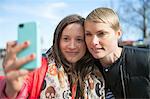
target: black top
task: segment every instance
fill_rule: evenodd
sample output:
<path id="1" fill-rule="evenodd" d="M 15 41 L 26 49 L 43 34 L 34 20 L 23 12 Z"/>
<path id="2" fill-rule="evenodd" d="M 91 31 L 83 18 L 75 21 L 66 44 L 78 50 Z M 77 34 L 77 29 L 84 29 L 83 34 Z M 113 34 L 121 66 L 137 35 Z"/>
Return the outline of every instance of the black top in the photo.
<path id="1" fill-rule="evenodd" d="M 115 97 L 116 98 L 148 98 L 150 99 L 150 49 L 143 49 L 131 47 L 124 47 L 121 55 L 119 59 L 111 65 L 106 68 L 104 68 L 100 65 L 102 64 L 97 64 L 99 67 L 104 77 L 106 85 L 106 90 L 109 89 L 111 90 Z"/>

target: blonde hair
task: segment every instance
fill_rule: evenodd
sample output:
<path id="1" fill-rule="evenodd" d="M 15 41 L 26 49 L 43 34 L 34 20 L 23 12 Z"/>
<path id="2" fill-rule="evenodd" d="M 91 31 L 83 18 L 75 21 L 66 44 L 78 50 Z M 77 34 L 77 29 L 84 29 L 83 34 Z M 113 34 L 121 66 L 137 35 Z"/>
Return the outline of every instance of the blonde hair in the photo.
<path id="1" fill-rule="evenodd" d="M 95 22 L 105 23 L 110 25 L 110 27 L 116 31 L 120 29 L 119 19 L 117 14 L 111 9 L 109 8 L 105 8 L 102 7 L 94 9 L 88 16 L 87 16 L 85 21 L 89 21 L 88 20 Z"/>

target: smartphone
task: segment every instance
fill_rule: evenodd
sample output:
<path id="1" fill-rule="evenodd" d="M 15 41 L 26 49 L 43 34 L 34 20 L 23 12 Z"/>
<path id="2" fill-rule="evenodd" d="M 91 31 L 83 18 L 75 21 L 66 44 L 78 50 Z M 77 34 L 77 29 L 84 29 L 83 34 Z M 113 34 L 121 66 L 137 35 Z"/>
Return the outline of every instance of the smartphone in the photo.
<path id="1" fill-rule="evenodd" d="M 28 47 L 24 49 L 20 52 L 17 55 L 18 58 L 22 58 L 29 55 L 33 53 L 36 55 L 36 58 L 32 61 L 25 64 L 21 67 L 21 69 L 25 69 L 32 70 L 40 67 L 41 65 L 41 45 L 40 34 L 37 27 L 38 27 L 36 22 L 25 22 L 27 23 L 22 23 L 18 25 L 18 41 L 16 42 L 21 43 L 22 43 L 26 41 L 30 41 L 30 43 L 29 47 Z"/>

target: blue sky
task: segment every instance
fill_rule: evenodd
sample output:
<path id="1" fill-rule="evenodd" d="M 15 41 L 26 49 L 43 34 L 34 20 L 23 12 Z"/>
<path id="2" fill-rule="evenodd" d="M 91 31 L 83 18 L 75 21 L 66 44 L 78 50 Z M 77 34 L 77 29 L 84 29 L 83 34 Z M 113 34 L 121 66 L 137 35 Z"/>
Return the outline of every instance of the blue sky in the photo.
<path id="1" fill-rule="evenodd" d="M 0 44 L 0 48 L 5 48 L 6 42 L 9 41 L 13 40 L 17 40 L 17 26 L 19 23 L 33 21 L 37 21 L 39 24 L 39 29 L 41 34 L 42 42 L 43 40 L 42 48 L 45 49 L 49 48 L 52 44 L 53 38 L 53 33 L 55 29 L 56 26 L 61 19 L 70 14 L 75 14 L 73 13 L 79 14 L 84 17 L 86 17 L 91 10 L 95 9 L 95 8 L 103 6 L 108 7 L 112 6 L 111 4 L 112 0 L 68 0 L 0 0 Z M 117 0 L 112 1 L 116 3 L 114 3 L 112 4 L 117 4 Z"/>

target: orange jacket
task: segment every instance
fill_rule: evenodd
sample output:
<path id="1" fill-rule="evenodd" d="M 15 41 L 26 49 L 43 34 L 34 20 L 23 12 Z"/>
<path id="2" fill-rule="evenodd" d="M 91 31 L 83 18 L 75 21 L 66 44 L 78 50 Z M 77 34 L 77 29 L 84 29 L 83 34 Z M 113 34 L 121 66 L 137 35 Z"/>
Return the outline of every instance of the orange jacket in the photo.
<path id="1" fill-rule="evenodd" d="M 47 69 L 48 65 L 47 67 L 47 60 L 46 58 L 42 58 L 42 66 L 38 69 L 35 70 L 28 75 L 27 80 L 26 79 L 22 88 L 17 97 L 17 99 L 24 99 L 29 98 L 27 99 L 31 99 L 35 98 L 34 99 L 39 97 L 40 95 L 40 93 L 43 81 L 44 81 L 44 79 Z M 0 99 L 7 99 L 7 97 L 4 92 L 5 88 L 5 83 L 6 85 L 5 78 L 2 77 L 0 80 L 1 87 L 0 90 Z"/>

